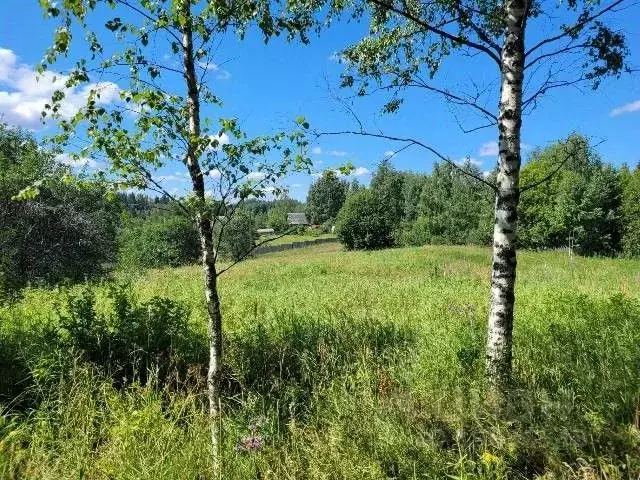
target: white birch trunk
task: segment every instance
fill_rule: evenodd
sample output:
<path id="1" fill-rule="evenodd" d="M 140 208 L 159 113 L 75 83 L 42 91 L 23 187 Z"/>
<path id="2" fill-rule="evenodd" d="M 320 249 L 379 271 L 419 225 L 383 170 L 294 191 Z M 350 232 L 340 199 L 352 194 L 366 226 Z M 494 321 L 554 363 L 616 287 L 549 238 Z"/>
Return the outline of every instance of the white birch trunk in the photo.
<path id="1" fill-rule="evenodd" d="M 214 478 L 219 478 L 220 472 L 219 449 L 219 434 L 218 427 L 221 413 L 220 396 L 222 365 L 222 319 L 217 284 L 217 274 L 215 262 L 215 251 L 213 241 L 213 228 L 211 214 L 205 207 L 205 192 L 204 177 L 198 159 L 196 144 L 191 139 L 185 160 L 192 182 L 192 189 L 200 204 L 200 208 L 197 212 L 196 219 L 201 245 L 203 270 L 205 285 L 205 294 L 208 316 L 209 350 L 209 362 L 207 380 L 207 392 L 211 425 L 211 434 Z M 187 85 L 187 98 L 189 121 L 189 134 L 194 139 L 199 139 L 201 133 L 200 122 L 200 98 L 195 66 L 195 58 L 193 48 L 193 36 L 190 24 L 191 11 L 189 1 L 184 1 L 183 7 L 187 22 L 182 35 L 184 77 Z"/>
<path id="2" fill-rule="evenodd" d="M 514 313 L 516 270 L 517 211 L 519 200 L 519 174 L 521 162 L 520 147 L 520 139 L 522 104 L 522 90 L 524 70 L 524 36 L 526 21 L 526 0 L 505 0 L 505 7 L 507 18 L 506 33 L 501 55 L 501 91 L 498 122 L 499 134 L 499 155 L 496 198 L 495 205 L 491 286 L 491 300 L 488 324 L 487 355 L 486 369 L 489 381 L 495 385 L 502 385 L 510 378 L 512 359 L 512 337 Z"/>

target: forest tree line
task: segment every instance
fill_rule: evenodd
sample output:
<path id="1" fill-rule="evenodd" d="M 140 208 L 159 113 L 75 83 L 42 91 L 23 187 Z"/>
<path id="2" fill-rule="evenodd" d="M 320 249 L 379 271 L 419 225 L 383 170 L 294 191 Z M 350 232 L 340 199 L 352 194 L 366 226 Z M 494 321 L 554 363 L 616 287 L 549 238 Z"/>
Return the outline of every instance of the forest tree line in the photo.
<path id="1" fill-rule="evenodd" d="M 134 268 L 173 266 L 196 263 L 200 255 L 197 233 L 192 220 L 185 216 L 169 197 L 155 197 L 133 192 L 110 195 L 106 188 L 93 182 L 72 181 L 73 171 L 43 150 L 29 134 L 20 130 L 2 127 L 0 139 L 2 162 L 0 213 L 3 223 L 0 276 L 4 291 L 29 284 L 53 284 L 65 281 L 77 281 L 104 273 L 113 267 Z M 388 159 L 379 164 L 368 188 L 349 180 L 332 170 L 324 171 L 311 186 L 306 203 L 283 196 L 273 200 L 249 199 L 244 201 L 221 248 L 228 257 L 239 256 L 256 243 L 256 229 L 271 228 L 278 234 L 289 230 L 286 215 L 291 212 L 306 212 L 311 222 L 318 226 L 312 232 L 327 233 L 334 224 L 339 237 L 348 248 L 363 249 L 432 244 L 463 244 L 490 245 L 493 217 L 493 192 L 467 173 L 483 174 L 477 167 L 468 162 L 461 169 L 446 162 L 436 163 L 430 173 L 403 172 L 395 169 Z M 519 243 L 525 249 L 551 249 L 572 246 L 578 254 L 640 256 L 640 166 L 617 168 L 604 162 L 585 137 L 577 136 L 533 152 L 521 172 L 524 183 L 541 181 L 558 167 L 569 142 L 580 151 L 542 185 L 522 194 L 519 210 Z M 11 200 L 14 195 L 40 179 L 39 194 L 28 200 Z"/>
<path id="2" fill-rule="evenodd" d="M 554 249 L 572 246 L 577 253 L 585 255 L 611 255 L 640 256 L 640 164 L 633 168 L 624 165 L 618 168 L 604 162 L 586 138 L 575 134 L 567 140 L 532 152 L 521 173 L 522 184 L 541 184 L 524 192 L 520 200 L 518 242 L 523 249 Z M 344 206 L 336 210 L 337 234 L 349 248 L 376 248 L 396 245 L 461 244 L 490 245 L 492 237 L 494 196 L 492 190 L 468 174 L 495 176 L 495 172 L 483 173 L 469 161 L 460 168 L 447 162 L 436 163 L 430 174 L 397 171 L 386 159 L 379 166 L 372 179 L 370 188 L 355 187 L 337 178 L 335 173 L 328 172 L 311 187 L 310 199 L 320 196 L 315 190 L 335 190 L 334 198 L 344 198 Z M 567 149 L 578 152 L 565 161 Z M 308 202 L 308 210 L 324 210 Z"/>

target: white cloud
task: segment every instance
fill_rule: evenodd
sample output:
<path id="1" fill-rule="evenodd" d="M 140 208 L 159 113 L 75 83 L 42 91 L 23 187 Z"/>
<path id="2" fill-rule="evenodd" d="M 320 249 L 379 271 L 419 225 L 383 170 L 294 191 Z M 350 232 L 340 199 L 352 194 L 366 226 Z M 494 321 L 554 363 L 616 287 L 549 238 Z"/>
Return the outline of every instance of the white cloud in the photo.
<path id="1" fill-rule="evenodd" d="M 324 153 L 328 155 L 339 157 L 344 157 L 348 155 L 348 152 L 339 150 L 334 150 L 324 151 L 320 146 L 316 146 L 310 151 L 314 155 L 319 155 Z"/>
<path id="2" fill-rule="evenodd" d="M 56 155 L 55 160 L 59 163 L 73 167 L 77 168 L 88 167 L 94 169 L 100 166 L 98 162 L 90 158 L 84 157 L 74 158 L 70 155 L 66 153 Z"/>
<path id="3" fill-rule="evenodd" d="M 295 183 L 290 185 L 292 189 L 293 188 L 299 188 L 303 187 L 303 184 L 297 183 Z"/>
<path id="4" fill-rule="evenodd" d="M 483 170 L 482 175 L 485 179 L 489 177 L 491 173 L 490 171 L 484 171 Z"/>
<path id="5" fill-rule="evenodd" d="M 330 155 L 339 157 L 343 157 L 348 155 L 348 153 L 344 151 L 334 150 L 330 150 L 332 151 L 326 152 Z"/>
<path id="6" fill-rule="evenodd" d="M 482 165 L 482 161 L 479 160 L 473 157 L 466 157 L 460 159 L 454 162 L 458 165 L 461 166 L 468 162 L 469 163 L 474 166 L 478 167 Z"/>
<path id="7" fill-rule="evenodd" d="M 370 170 L 364 167 L 355 167 L 348 175 L 344 175 L 338 168 L 333 170 L 337 176 L 342 177 L 358 177 L 368 175 L 371 173 Z M 311 175 L 317 178 L 322 176 L 322 172 L 317 173 Z"/>
<path id="8" fill-rule="evenodd" d="M 254 171 L 252 172 L 251 172 L 247 175 L 247 179 L 250 181 L 259 181 L 263 180 L 266 176 L 266 172 Z"/>
<path id="9" fill-rule="evenodd" d="M 218 151 L 220 151 L 223 145 L 229 144 L 230 139 L 226 132 L 222 132 L 222 134 L 214 135 L 209 136 L 210 141 L 212 144 L 216 143 L 216 146 L 210 145 L 207 149 Z"/>
<path id="10" fill-rule="evenodd" d="M 497 141 L 490 141 L 485 143 L 480 147 L 479 152 L 479 156 L 483 157 L 490 156 L 497 156 L 499 153 L 499 147 Z"/>
<path id="11" fill-rule="evenodd" d="M 60 113 L 63 118 L 69 118 L 77 112 L 80 107 L 84 106 L 89 95 L 92 90 L 98 92 L 100 96 L 96 103 L 103 105 L 118 101 L 120 89 L 115 83 L 109 82 L 90 83 L 78 88 L 66 88 L 65 83 L 69 77 L 52 71 L 46 71 L 41 75 L 31 66 L 19 63 L 18 56 L 11 50 L 0 47 L 0 114 L 7 123 L 35 129 L 41 126 L 41 113 L 45 105 L 51 101 L 52 94 L 57 90 L 61 90 L 66 94 L 61 106 Z"/>
<path id="12" fill-rule="evenodd" d="M 186 181 L 186 178 L 182 175 L 160 175 L 155 178 L 158 182 L 162 182 L 167 181 L 167 182 L 182 181 Z"/>
<path id="13" fill-rule="evenodd" d="M 613 117 L 633 112 L 640 111 L 640 100 L 635 101 L 619 107 L 615 108 L 610 112 L 610 116 Z"/>
<path id="14" fill-rule="evenodd" d="M 227 80 L 231 78 L 231 73 L 223 69 L 217 64 L 212 62 L 207 62 L 201 61 L 197 63 L 201 68 L 207 71 L 216 73 L 214 78 L 222 80 Z"/>
<path id="15" fill-rule="evenodd" d="M 384 152 L 384 156 L 385 158 L 389 158 L 395 155 L 396 153 L 395 151 L 389 150 Z"/>
<path id="16" fill-rule="evenodd" d="M 221 173 L 220 170 L 216 169 L 212 169 L 212 170 L 208 172 L 208 176 L 213 179 L 217 179 L 221 177 Z"/>
<path id="17" fill-rule="evenodd" d="M 363 167 L 358 167 L 350 173 L 353 176 L 362 176 L 367 175 L 371 173 L 367 168 Z"/>

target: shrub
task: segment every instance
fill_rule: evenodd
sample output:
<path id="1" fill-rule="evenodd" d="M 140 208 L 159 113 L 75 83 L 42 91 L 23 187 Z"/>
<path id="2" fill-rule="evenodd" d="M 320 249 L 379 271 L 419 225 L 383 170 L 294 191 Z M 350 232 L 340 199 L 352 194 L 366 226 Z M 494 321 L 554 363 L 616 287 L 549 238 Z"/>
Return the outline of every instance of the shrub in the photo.
<path id="1" fill-rule="evenodd" d="M 152 268 L 166 266 L 178 266 L 196 262 L 199 258 L 199 241 L 195 227 L 190 219 L 176 214 L 170 215 L 157 215 L 146 218 L 138 218 L 130 221 L 121 231 L 119 237 L 119 262 L 122 266 L 130 268 Z"/>
<path id="2" fill-rule="evenodd" d="M 331 221 L 327 221 L 323 223 L 321 227 L 321 233 L 331 233 L 332 231 L 333 226 L 333 222 Z"/>
<path id="3" fill-rule="evenodd" d="M 233 260 L 238 260 L 242 258 L 252 249 L 255 244 L 255 225 L 253 217 L 247 212 L 241 211 L 237 211 L 225 226 L 223 232 L 220 247 L 221 254 Z"/>
<path id="4" fill-rule="evenodd" d="M 338 175 L 332 170 L 326 170 L 310 187 L 307 199 L 307 212 L 311 223 L 316 224 L 321 224 L 329 220 L 334 219 L 344 204 L 349 186 L 346 182 L 338 178 Z"/>
<path id="5" fill-rule="evenodd" d="M 570 241 L 574 243 L 576 252 L 585 255 L 612 255 L 620 249 L 621 224 L 620 219 L 620 207 L 622 196 L 622 189 L 619 177 L 611 166 L 604 165 L 585 137 L 574 135 L 565 142 L 559 142 L 544 149 L 533 152 L 529 162 L 523 167 L 520 179 L 522 186 L 544 180 L 569 154 L 573 154 L 563 167 L 542 185 L 523 194 L 520 202 L 518 231 L 519 243 L 523 248 L 559 248 L 567 246 Z"/>
<path id="6" fill-rule="evenodd" d="M 623 234 L 621 243 L 623 252 L 626 256 L 640 256 L 640 164 L 632 171 L 624 165 L 620 173 L 622 189 L 621 213 L 622 217 Z"/>
<path id="7" fill-rule="evenodd" d="M 371 180 L 371 188 L 377 196 L 378 200 L 384 207 L 384 211 L 388 218 L 387 221 L 397 227 L 402 220 L 404 215 L 404 206 L 405 202 L 403 189 L 405 180 L 404 175 L 393 167 L 388 157 L 381 162 Z"/>
<path id="8" fill-rule="evenodd" d="M 0 125 L 0 293 L 12 294 L 29 283 L 52 284 L 68 281 L 79 281 L 102 274 L 105 266 L 115 260 L 116 250 L 116 232 L 120 217 L 120 202 L 106 198 L 104 186 L 87 182 L 77 182 L 69 168 L 55 160 L 53 155 L 41 149 L 31 134 L 21 130 Z M 16 201 L 13 197 L 33 186 L 35 182 L 41 182 L 36 190 L 31 190 L 34 195 Z"/>
<path id="9" fill-rule="evenodd" d="M 274 208 L 269 210 L 267 214 L 267 223 L 269 227 L 273 229 L 276 233 L 280 233 L 286 231 L 288 227 L 287 216 L 285 211 L 279 208 Z"/>
<path id="10" fill-rule="evenodd" d="M 337 217 L 336 232 L 339 239 L 348 249 L 377 249 L 392 246 L 394 242 L 394 230 L 382 203 L 374 192 L 369 189 L 362 189 L 349 196 Z"/>
<path id="11" fill-rule="evenodd" d="M 431 234 L 431 223 L 429 218 L 424 216 L 420 216 L 413 222 L 407 222 L 398 234 L 397 243 L 401 245 L 412 246 L 422 246 L 428 244 L 433 243 L 433 237 Z"/>
<path id="12" fill-rule="evenodd" d="M 81 353 L 83 357 L 120 383 L 136 380 L 146 384 L 149 371 L 155 370 L 159 380 L 164 381 L 172 369 L 179 369 L 196 361 L 205 349 L 198 349 L 199 342 L 188 330 L 188 309 L 182 304 L 166 298 L 154 297 L 145 302 L 137 303 L 131 293 L 128 285 L 111 286 L 109 293 L 113 308 L 105 313 L 99 313 L 96 309 L 96 301 L 93 293 L 88 287 L 76 294 L 69 294 L 66 301 L 66 312 L 60 314 L 59 327 L 61 346 L 64 351 L 75 350 Z"/>

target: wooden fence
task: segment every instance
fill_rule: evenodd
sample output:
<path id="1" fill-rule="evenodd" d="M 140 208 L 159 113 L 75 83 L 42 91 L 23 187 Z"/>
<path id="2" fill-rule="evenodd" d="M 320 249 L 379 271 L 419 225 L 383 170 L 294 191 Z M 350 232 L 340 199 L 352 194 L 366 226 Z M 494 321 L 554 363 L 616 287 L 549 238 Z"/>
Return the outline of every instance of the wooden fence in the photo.
<path id="1" fill-rule="evenodd" d="M 280 244 L 266 244 L 256 248 L 252 254 L 256 256 L 271 253 L 312 246 L 320 244 L 333 243 L 338 243 L 338 238 L 319 238 L 317 239 L 309 240 Z"/>

